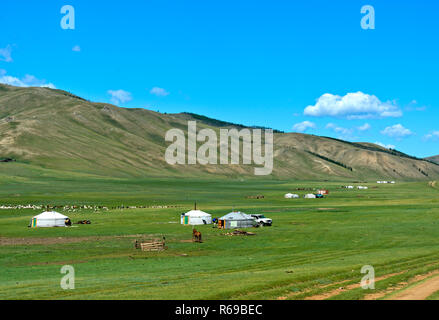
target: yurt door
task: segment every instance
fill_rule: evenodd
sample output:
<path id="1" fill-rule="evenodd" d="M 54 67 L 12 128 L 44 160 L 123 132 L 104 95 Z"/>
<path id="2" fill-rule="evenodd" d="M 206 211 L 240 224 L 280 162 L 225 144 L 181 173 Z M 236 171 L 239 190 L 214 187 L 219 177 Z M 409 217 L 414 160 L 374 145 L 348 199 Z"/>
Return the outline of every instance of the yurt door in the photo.
<path id="1" fill-rule="evenodd" d="M 189 224 L 189 218 L 190 217 L 186 216 L 184 218 L 184 223 L 185 225 Z"/>

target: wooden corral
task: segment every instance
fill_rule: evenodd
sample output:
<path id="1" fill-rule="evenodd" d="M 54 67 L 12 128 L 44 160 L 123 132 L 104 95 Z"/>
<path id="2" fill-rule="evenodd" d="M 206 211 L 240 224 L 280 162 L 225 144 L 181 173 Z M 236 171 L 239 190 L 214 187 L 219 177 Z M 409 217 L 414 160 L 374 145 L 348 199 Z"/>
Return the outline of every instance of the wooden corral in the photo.
<path id="1" fill-rule="evenodd" d="M 136 249 L 140 249 L 143 251 L 162 251 L 167 249 L 168 248 L 165 244 L 165 240 L 155 239 L 152 239 L 148 240 L 141 240 L 144 242 L 139 242 L 137 239 L 135 242 L 135 247 Z"/>

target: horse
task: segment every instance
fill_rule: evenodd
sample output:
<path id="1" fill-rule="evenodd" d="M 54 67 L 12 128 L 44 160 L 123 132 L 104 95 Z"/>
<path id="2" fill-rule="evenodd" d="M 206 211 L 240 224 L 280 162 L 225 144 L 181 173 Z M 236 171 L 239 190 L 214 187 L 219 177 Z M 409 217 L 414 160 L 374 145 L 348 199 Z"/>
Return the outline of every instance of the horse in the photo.
<path id="1" fill-rule="evenodd" d="M 200 232 L 195 229 L 193 229 L 193 234 L 192 238 L 193 242 L 202 242 L 202 236 L 201 232 Z"/>

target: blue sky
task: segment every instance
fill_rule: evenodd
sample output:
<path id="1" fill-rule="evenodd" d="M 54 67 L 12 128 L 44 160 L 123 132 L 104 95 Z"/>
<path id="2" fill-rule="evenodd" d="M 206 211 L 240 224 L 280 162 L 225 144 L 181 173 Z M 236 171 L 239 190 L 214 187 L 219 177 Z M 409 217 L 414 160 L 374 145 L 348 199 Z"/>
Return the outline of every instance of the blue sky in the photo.
<path id="1" fill-rule="evenodd" d="M 267 126 L 286 131 L 297 131 L 358 141 L 379 142 L 407 153 L 421 157 L 439 154 L 439 18 L 439 3 L 431 0 L 403 1 L 336 0 L 332 1 L 232 1 L 150 0 L 101 1 L 15 0 L 0 3 L 0 81 L 24 85 L 52 85 L 94 101 L 111 102 L 127 107 L 142 107 L 167 113 L 187 111 L 238 123 Z M 63 30 L 59 24 L 63 16 L 60 11 L 65 4 L 75 7 L 75 30 Z M 375 10 L 375 30 L 363 30 L 360 25 L 363 5 L 372 5 Z"/>

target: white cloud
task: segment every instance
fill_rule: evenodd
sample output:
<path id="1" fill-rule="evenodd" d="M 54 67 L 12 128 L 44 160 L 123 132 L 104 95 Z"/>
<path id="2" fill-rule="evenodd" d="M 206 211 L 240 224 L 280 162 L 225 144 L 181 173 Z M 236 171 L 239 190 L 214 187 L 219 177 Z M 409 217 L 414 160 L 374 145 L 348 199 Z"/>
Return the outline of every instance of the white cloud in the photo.
<path id="1" fill-rule="evenodd" d="M 158 96 L 166 96 L 170 94 L 170 93 L 165 90 L 165 89 L 158 87 L 153 87 L 150 91 L 151 94 Z"/>
<path id="2" fill-rule="evenodd" d="M 369 123 L 365 123 L 365 124 L 356 128 L 360 131 L 366 131 L 370 129 L 371 129 L 371 125 Z"/>
<path id="3" fill-rule="evenodd" d="M 111 100 L 110 100 L 113 104 L 117 105 L 131 101 L 132 99 L 131 93 L 123 90 L 109 90 L 108 93 L 109 94 L 111 95 Z"/>
<path id="4" fill-rule="evenodd" d="M 426 135 L 425 136 L 424 138 L 428 140 L 439 140 L 439 131 L 434 131 Z"/>
<path id="5" fill-rule="evenodd" d="M 12 47 L 9 45 L 8 45 L 4 48 L 0 48 L 0 61 L 11 62 L 13 61 L 11 54 L 12 54 Z"/>
<path id="6" fill-rule="evenodd" d="M 353 130 L 354 129 L 352 129 L 341 127 L 333 123 L 328 123 L 325 128 L 327 129 L 331 129 L 332 130 L 338 134 L 340 138 L 347 139 L 352 138 Z"/>
<path id="7" fill-rule="evenodd" d="M 348 140 L 354 139 L 355 138 L 354 133 L 356 133 L 356 131 L 362 132 L 370 129 L 371 128 L 370 124 L 366 123 L 363 125 L 358 127 L 350 128 L 345 128 L 333 123 L 328 123 L 325 127 L 325 128 L 333 131 L 338 134 L 338 138 Z"/>
<path id="8" fill-rule="evenodd" d="M 393 149 L 397 148 L 395 146 L 390 144 L 386 145 L 380 142 L 375 142 L 375 144 L 387 149 Z"/>
<path id="9" fill-rule="evenodd" d="M 26 87 L 26 85 L 19 79 L 11 76 L 5 75 L 4 75 L 0 77 L 0 83 L 15 86 L 22 87 Z"/>
<path id="10" fill-rule="evenodd" d="M 7 75 L 7 72 L 4 70 L 0 70 L 0 83 L 14 86 L 23 87 L 45 87 L 53 89 L 57 88 L 52 83 L 48 83 L 44 80 L 41 80 L 32 75 L 28 75 L 28 74 L 24 77 L 20 79 L 19 78 Z"/>
<path id="11" fill-rule="evenodd" d="M 73 47 L 72 50 L 72 51 L 76 52 L 80 52 L 81 50 L 80 46 L 78 45 L 77 45 Z"/>
<path id="12" fill-rule="evenodd" d="M 319 117 L 323 116 L 340 117 L 351 119 L 381 118 L 388 117 L 402 117 L 402 112 L 399 107 L 390 102 L 381 102 L 376 96 L 365 94 L 361 92 L 355 93 L 348 93 L 344 97 L 327 93 L 320 97 L 315 105 L 311 105 L 305 108 L 304 113 L 307 116 L 312 116 Z"/>
<path id="13" fill-rule="evenodd" d="M 404 127 L 400 124 L 395 124 L 395 125 L 387 127 L 382 131 L 381 130 L 381 134 L 400 139 L 408 136 L 413 135 L 413 132 L 410 130 Z"/>
<path id="14" fill-rule="evenodd" d="M 293 130 L 297 132 L 304 132 L 308 130 L 309 129 L 315 129 L 316 127 L 315 123 L 308 121 L 304 121 L 300 123 L 297 123 L 293 126 Z"/>
<path id="15" fill-rule="evenodd" d="M 418 106 L 418 102 L 416 100 L 412 100 L 405 108 L 406 111 L 411 111 L 409 112 L 415 111 L 422 112 L 427 110 L 427 107 L 425 106 Z"/>

